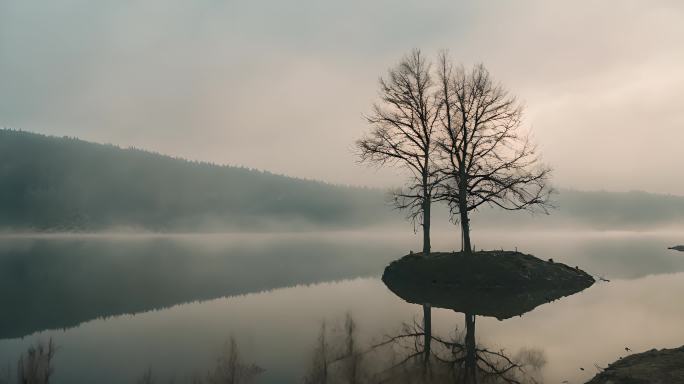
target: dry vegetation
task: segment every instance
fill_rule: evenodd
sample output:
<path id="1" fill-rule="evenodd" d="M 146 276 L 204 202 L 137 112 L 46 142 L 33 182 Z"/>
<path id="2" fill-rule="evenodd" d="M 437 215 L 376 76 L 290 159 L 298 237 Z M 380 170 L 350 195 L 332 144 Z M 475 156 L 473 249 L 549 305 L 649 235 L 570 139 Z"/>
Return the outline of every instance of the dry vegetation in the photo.
<path id="1" fill-rule="evenodd" d="M 54 370 L 53 360 L 57 349 L 52 339 L 50 339 L 46 342 L 40 341 L 29 347 L 27 351 L 20 356 L 17 362 L 15 376 L 12 375 L 12 371 L 9 366 L 2 372 L 0 372 L 0 384 L 8 384 L 12 383 L 25 384 L 49 384 L 51 380 Z"/>
<path id="2" fill-rule="evenodd" d="M 192 384 L 248 384 L 253 382 L 258 375 L 265 370 L 253 363 L 245 363 L 242 358 L 235 338 L 231 337 L 225 344 L 222 352 L 217 358 L 214 366 L 208 371 L 204 377 L 200 375 L 196 375 L 188 381 Z M 136 384 L 154 384 L 161 381 L 156 380 L 150 368 L 137 380 Z M 175 382 L 171 379 L 170 383 Z"/>

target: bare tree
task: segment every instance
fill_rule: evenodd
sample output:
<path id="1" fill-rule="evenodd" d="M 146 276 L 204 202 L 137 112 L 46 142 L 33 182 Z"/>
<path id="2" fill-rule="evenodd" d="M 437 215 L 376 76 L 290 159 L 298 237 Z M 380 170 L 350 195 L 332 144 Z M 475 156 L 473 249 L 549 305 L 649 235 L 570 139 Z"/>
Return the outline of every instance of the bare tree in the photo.
<path id="1" fill-rule="evenodd" d="M 39 342 L 34 346 L 29 347 L 28 351 L 20 357 L 17 366 L 17 382 L 20 384 L 49 384 L 53 373 L 54 373 L 53 361 L 56 350 L 56 348 L 51 337 L 47 343 Z"/>
<path id="2" fill-rule="evenodd" d="M 495 206 L 508 210 L 540 210 L 546 214 L 549 205 L 549 197 L 552 191 L 548 184 L 550 169 L 542 164 L 534 146 L 526 133 L 521 128 L 523 106 L 499 84 L 494 82 L 483 65 L 478 65 L 470 70 L 453 66 L 444 52 L 439 58 L 438 73 L 440 92 L 440 136 L 438 142 L 441 172 L 444 178 L 440 185 L 439 195 L 447 201 L 453 218 L 460 222 L 462 233 L 462 246 L 464 251 L 471 252 L 469 213 L 485 205 Z"/>
<path id="3" fill-rule="evenodd" d="M 436 148 L 434 137 L 440 104 L 435 101 L 434 84 L 430 63 L 426 62 L 420 50 L 414 50 L 408 55 L 394 68 L 389 70 L 386 78 L 380 78 L 380 102 L 373 105 L 373 113 L 366 119 L 372 127 L 371 132 L 356 143 L 361 161 L 382 166 L 387 165 L 399 166 L 408 171 L 411 176 L 403 188 L 393 191 L 393 202 L 397 208 L 408 211 L 408 219 L 423 226 L 423 254 L 430 253 L 430 211 L 436 174 L 432 158 Z"/>
<path id="4" fill-rule="evenodd" d="M 249 364 L 243 363 L 235 338 L 231 336 L 229 342 L 225 343 L 223 355 L 218 358 L 215 368 L 208 373 L 206 382 L 209 384 L 235 384 L 250 383 L 254 381 L 255 377 L 262 373 L 264 369 L 254 364 Z"/>
<path id="5" fill-rule="evenodd" d="M 313 355 L 312 364 L 307 375 L 304 379 L 304 384 L 328 384 L 329 380 L 329 368 L 330 362 L 329 349 L 330 347 L 327 338 L 326 322 L 323 320 L 320 330 L 319 336 L 316 347 L 314 350 Z"/>

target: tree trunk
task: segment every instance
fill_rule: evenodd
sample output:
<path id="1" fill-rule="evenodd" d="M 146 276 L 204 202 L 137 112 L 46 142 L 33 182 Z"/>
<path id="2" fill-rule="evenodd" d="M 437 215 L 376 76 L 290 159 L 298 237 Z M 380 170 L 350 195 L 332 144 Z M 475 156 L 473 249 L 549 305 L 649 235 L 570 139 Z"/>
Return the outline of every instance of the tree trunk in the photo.
<path id="1" fill-rule="evenodd" d="M 428 365 L 429 361 L 431 352 L 431 334 L 432 336 L 431 327 L 431 305 L 428 303 L 423 304 L 423 313 L 424 317 L 423 321 L 424 341 L 424 363 Z"/>
<path id="2" fill-rule="evenodd" d="M 462 233 L 462 248 L 463 252 L 470 253 L 472 252 L 470 237 L 470 232 L 469 219 L 467 210 L 467 206 L 464 202 L 459 204 L 460 217 Z"/>
<path id="3" fill-rule="evenodd" d="M 466 335 L 465 339 L 466 355 L 465 363 L 464 382 L 472 384 L 477 382 L 477 355 L 475 337 L 475 315 L 465 313 L 466 329 Z"/>
<path id="4" fill-rule="evenodd" d="M 468 182 L 464 169 L 459 169 L 458 196 L 458 206 L 459 210 L 462 234 L 462 251 L 466 253 L 471 253 L 472 249 L 470 239 L 470 229 L 468 213 L 468 201 L 467 197 L 468 189 Z"/>
<path id="5" fill-rule="evenodd" d="M 426 189 L 424 189 L 423 224 L 423 255 L 426 256 L 430 254 L 431 250 L 430 234 L 431 214 L 431 196 L 428 194 Z M 431 353 L 431 307 L 429 303 L 423 304 L 423 313 L 424 317 L 423 321 L 424 333 L 424 364 L 428 365 Z"/>
<path id="6" fill-rule="evenodd" d="M 423 254 L 426 255 L 430 254 L 431 248 L 430 234 L 431 216 L 431 198 L 429 195 L 425 195 L 423 205 Z"/>

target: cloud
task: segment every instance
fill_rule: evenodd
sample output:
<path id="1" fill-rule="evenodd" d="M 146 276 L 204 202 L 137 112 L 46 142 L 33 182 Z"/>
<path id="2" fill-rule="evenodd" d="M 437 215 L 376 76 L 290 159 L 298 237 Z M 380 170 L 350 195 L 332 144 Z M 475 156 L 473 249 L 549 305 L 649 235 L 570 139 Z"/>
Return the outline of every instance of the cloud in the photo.
<path id="1" fill-rule="evenodd" d="M 189 158 L 256 167 L 287 174 L 341 183 L 385 186 L 400 182 L 395 171 L 378 171 L 358 166 L 349 147 L 367 128 L 362 118 L 376 95 L 377 78 L 411 48 L 420 47 L 430 54 L 447 47 L 455 58 L 467 64 L 483 61 L 491 72 L 527 104 L 527 117 L 546 159 L 556 170 L 555 180 L 558 185 L 595 189 L 638 189 L 684 194 L 684 180 L 676 180 L 679 167 L 677 148 L 684 140 L 684 112 L 680 107 L 684 89 L 683 7 L 678 1 L 643 1 L 566 2 L 530 1 L 453 2 L 377 1 L 325 2 L 308 0 L 295 3 L 270 0 L 244 1 L 167 1 L 98 3 L 82 0 L 62 0 L 39 5 L 19 0 L 0 3 L 0 124 L 10 127 L 145 148 Z"/>

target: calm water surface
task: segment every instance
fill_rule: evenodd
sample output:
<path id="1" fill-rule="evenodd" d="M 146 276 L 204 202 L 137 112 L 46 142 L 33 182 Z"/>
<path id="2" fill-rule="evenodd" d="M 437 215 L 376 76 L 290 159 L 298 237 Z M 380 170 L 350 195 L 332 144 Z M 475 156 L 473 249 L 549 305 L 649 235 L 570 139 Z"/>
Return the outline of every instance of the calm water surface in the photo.
<path id="1" fill-rule="evenodd" d="M 3 237 L 0 241 L 0 377 L 13 370 L 19 355 L 38 340 L 53 339 L 59 348 L 55 361 L 54 383 L 134 383 L 148 368 L 159 378 L 181 381 L 194 373 L 208 370 L 228 339 L 234 336 L 245 359 L 266 369 L 257 381 L 267 383 L 300 382 L 308 368 L 323 320 L 332 329 L 341 328 L 347 313 L 357 322 L 359 344 L 369 345 L 422 317 L 422 308 L 394 296 L 379 279 L 385 265 L 419 245 L 417 237 L 386 234 L 327 233 L 313 234 L 153 236 L 85 236 Z M 597 372 L 595 365 L 603 366 L 625 354 L 625 346 L 635 351 L 684 345 L 684 253 L 668 250 L 667 246 L 682 242 L 675 233 L 524 233 L 512 234 L 478 233 L 475 247 L 515 249 L 582 268 L 594 275 L 610 279 L 573 296 L 545 304 L 523 316 L 502 321 L 478 317 L 477 343 L 513 355 L 526 348 L 541 351 L 547 361 L 540 372 L 546 383 L 582 383 Z M 464 315 L 447 310 L 433 309 L 433 331 L 446 336 L 463 327 Z M 434 249 L 452 250 L 459 242 L 451 234 L 437 234 Z"/>

